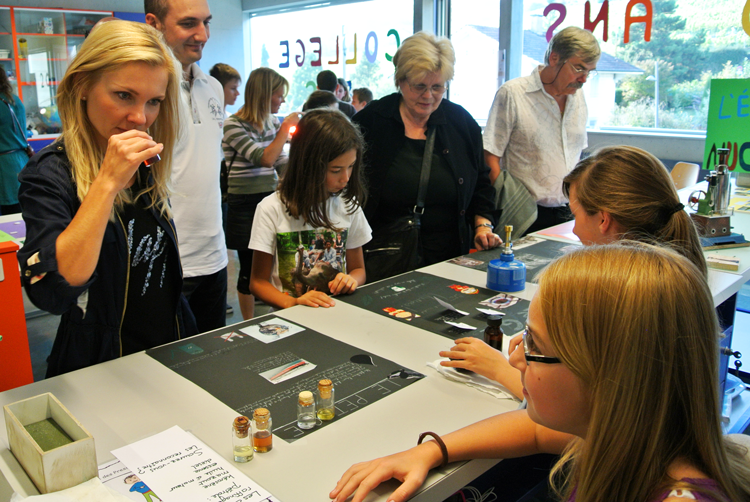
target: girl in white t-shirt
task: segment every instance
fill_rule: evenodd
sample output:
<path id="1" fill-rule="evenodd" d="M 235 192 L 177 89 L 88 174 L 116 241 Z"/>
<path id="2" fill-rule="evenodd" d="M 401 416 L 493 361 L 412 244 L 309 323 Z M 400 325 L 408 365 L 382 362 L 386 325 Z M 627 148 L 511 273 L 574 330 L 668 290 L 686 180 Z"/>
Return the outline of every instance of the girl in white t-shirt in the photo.
<path id="1" fill-rule="evenodd" d="M 299 304 L 315 307 L 330 307 L 335 304 L 330 295 L 352 294 L 366 279 L 362 246 L 371 239 L 371 230 L 361 210 L 367 193 L 361 175 L 363 140 L 358 129 L 338 110 L 316 109 L 306 113 L 300 121 L 292 138 L 287 168 L 276 192 L 264 199 L 258 206 L 253 223 L 249 248 L 254 250 L 250 287 L 253 294 L 264 302 L 277 308 L 285 308 Z M 333 264 L 324 259 L 326 246 L 330 247 L 340 234 L 344 246 Z M 313 242 L 313 249 L 306 249 Z"/>

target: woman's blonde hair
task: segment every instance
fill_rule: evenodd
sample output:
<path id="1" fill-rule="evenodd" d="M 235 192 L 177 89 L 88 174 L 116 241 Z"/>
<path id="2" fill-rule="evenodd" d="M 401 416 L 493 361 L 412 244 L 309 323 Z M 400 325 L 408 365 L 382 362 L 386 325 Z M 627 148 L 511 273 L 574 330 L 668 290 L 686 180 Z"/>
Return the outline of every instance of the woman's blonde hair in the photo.
<path id="1" fill-rule="evenodd" d="M 742 457 L 744 448 L 725 442 L 721 431 L 718 371 L 720 329 L 704 274 L 685 257 L 669 249 L 625 240 L 613 245 L 584 247 L 558 259 L 542 272 L 537 296 L 552 346 L 563 363 L 579 378 L 590 397 L 591 409 L 586 439 L 574 441 L 553 470 L 552 481 L 562 500 L 569 500 L 574 489 L 576 502 L 607 501 L 617 502 L 653 500 L 664 491 L 682 487 L 709 494 L 722 501 L 723 497 L 710 489 L 668 478 L 667 469 L 676 459 L 684 460 L 713 479 L 732 501 L 746 500 L 750 493 L 750 466 Z M 566 472 L 564 487 L 556 474 Z"/>
<path id="2" fill-rule="evenodd" d="M 93 30 L 81 46 L 58 87 L 57 100 L 63 131 L 59 140 L 64 142 L 79 200 L 83 200 L 99 172 L 105 153 L 98 144 L 95 129 L 88 118 L 85 97 L 105 73 L 117 70 L 129 63 L 142 63 L 165 69 L 168 74 L 168 83 L 158 116 L 147 132 L 152 136 L 153 140 L 164 145 L 160 161 L 151 166 L 150 171 L 154 183 L 138 194 L 150 193 L 152 204 L 164 215 L 170 215 L 168 200 L 173 150 L 179 133 L 179 88 L 181 75 L 178 64 L 158 31 L 146 24 L 119 20 L 105 23 Z M 123 189 L 115 198 L 115 208 L 120 208 L 135 198 L 129 189 Z"/>
<path id="3" fill-rule="evenodd" d="M 639 148 L 628 146 L 609 146 L 601 149 L 579 163 L 563 180 L 563 192 L 569 197 L 571 185 L 575 185 L 578 202 L 589 215 L 602 211 L 609 213 L 626 231 L 622 238 L 668 245 L 690 259 L 706 275 L 707 267 L 696 227 L 689 215 L 683 210 L 674 184 L 666 168 L 655 156 Z"/>
<path id="4" fill-rule="evenodd" d="M 437 37 L 433 34 L 421 30 L 403 41 L 393 58 L 395 69 L 394 80 L 397 87 L 403 80 L 419 80 L 429 73 L 439 73 L 446 84 L 454 77 L 455 52 L 449 38 Z"/>
<path id="5" fill-rule="evenodd" d="M 236 114 L 237 117 L 258 127 L 263 129 L 270 128 L 268 122 L 272 114 L 271 107 L 271 100 L 272 96 L 279 88 L 283 87 L 285 97 L 289 89 L 288 81 L 282 76 L 274 70 L 266 67 L 260 67 L 251 72 L 246 83 L 244 95 L 244 104 Z"/>

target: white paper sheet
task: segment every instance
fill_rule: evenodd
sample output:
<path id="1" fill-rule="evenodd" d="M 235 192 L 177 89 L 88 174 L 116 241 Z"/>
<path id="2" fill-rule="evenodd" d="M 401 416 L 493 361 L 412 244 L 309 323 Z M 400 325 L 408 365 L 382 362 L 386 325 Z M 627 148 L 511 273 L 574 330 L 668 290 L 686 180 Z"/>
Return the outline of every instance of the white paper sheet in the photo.
<path id="1" fill-rule="evenodd" d="M 197 438 L 176 426 L 165 431 L 112 452 L 124 464 L 155 492 L 163 502 L 222 502 L 226 501 L 279 502 L 276 498 Z"/>
<path id="2" fill-rule="evenodd" d="M 434 299 L 442 306 L 447 309 L 455 312 L 465 316 L 469 314 L 470 313 L 459 310 L 449 303 L 444 301 L 437 297 L 433 296 Z"/>

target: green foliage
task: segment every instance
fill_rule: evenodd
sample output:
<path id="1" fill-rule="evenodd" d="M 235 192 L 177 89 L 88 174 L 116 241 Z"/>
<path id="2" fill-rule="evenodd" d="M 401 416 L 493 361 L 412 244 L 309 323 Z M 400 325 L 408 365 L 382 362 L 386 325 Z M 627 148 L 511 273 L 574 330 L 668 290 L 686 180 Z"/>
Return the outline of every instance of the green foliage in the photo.
<path id="1" fill-rule="evenodd" d="M 615 106 L 609 125 L 617 126 L 653 128 L 655 124 L 655 109 L 653 99 L 646 98 L 628 104 L 624 106 Z M 667 108 L 663 102 L 659 108 L 659 127 L 667 129 L 700 130 L 705 130 L 707 119 L 707 111 L 702 108 L 695 110 L 673 109 Z"/>
<path id="2" fill-rule="evenodd" d="M 286 113 L 296 110 L 301 110 L 302 106 L 311 92 L 315 91 L 315 84 L 318 73 L 325 68 L 318 66 L 314 67 L 310 65 L 310 61 L 317 57 L 317 54 L 307 53 L 304 64 L 296 69 L 290 83 L 290 91 L 286 99 L 285 107 Z M 307 86 L 308 82 L 314 82 L 312 87 Z M 293 59 L 289 63 L 296 66 Z"/>
<path id="3" fill-rule="evenodd" d="M 633 102 L 641 100 L 645 98 L 653 98 L 655 94 L 655 88 L 656 82 L 653 80 L 646 80 L 651 76 L 655 75 L 655 60 L 649 60 L 647 61 L 639 62 L 639 66 L 645 73 L 625 78 L 619 85 L 623 92 L 623 104 L 627 105 Z M 659 79 L 660 101 L 664 100 L 667 94 L 665 91 L 675 84 L 674 69 L 674 65 L 664 61 L 659 61 Z"/>
<path id="4" fill-rule="evenodd" d="M 676 0 L 661 0 L 653 3 L 653 18 L 650 42 L 644 41 L 645 23 L 637 23 L 630 26 L 630 43 L 623 43 L 622 29 L 616 36 L 617 43 L 616 56 L 637 66 L 642 68 L 641 63 L 651 60 L 669 61 L 673 66 L 671 80 L 664 81 L 668 85 L 687 80 L 699 78 L 705 56 L 700 46 L 705 40 L 705 32 L 701 30 L 690 31 L 686 29 L 686 20 L 675 13 L 676 7 Z M 634 10 L 634 15 L 645 13 L 643 6 L 639 4 Z"/>
<path id="5" fill-rule="evenodd" d="M 653 18 L 650 42 L 644 42 L 645 23 L 637 23 L 631 26 L 629 44 L 623 44 L 623 29 L 618 29 L 613 38 L 616 56 L 644 70 L 644 74 L 627 78 L 619 83 L 618 90 L 623 93 L 613 113 L 612 125 L 654 127 L 654 81 L 645 80 L 654 74 L 655 61 L 659 61 L 660 127 L 667 128 L 705 130 L 706 125 L 710 82 L 712 78 L 750 78 L 750 63 L 747 57 L 750 46 L 750 37 L 742 30 L 740 20 L 742 6 L 726 0 L 678 0 L 661 0 L 653 3 Z M 644 14 L 643 5 L 638 4 L 632 15 Z"/>
<path id="6" fill-rule="evenodd" d="M 392 93 L 396 90 L 393 81 L 392 73 L 389 75 L 384 75 L 380 65 L 380 61 L 376 59 L 375 63 L 371 63 L 363 58 L 363 60 L 358 62 L 353 73 L 350 78 L 353 89 L 364 87 L 369 88 L 373 93 L 374 99 L 378 99 L 384 96 Z"/>

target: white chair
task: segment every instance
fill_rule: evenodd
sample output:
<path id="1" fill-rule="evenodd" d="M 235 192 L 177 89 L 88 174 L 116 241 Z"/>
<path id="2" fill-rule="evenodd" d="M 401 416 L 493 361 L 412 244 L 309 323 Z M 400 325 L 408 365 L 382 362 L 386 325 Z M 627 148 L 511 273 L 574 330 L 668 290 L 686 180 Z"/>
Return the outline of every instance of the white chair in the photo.
<path id="1" fill-rule="evenodd" d="M 679 190 L 696 184 L 698 179 L 700 168 L 698 164 L 685 162 L 677 162 L 670 173 L 677 190 Z"/>
<path id="2" fill-rule="evenodd" d="M 746 434 L 729 434 L 725 436 L 728 440 L 745 447 L 747 450 L 745 454 L 746 459 L 750 464 L 750 436 Z"/>

